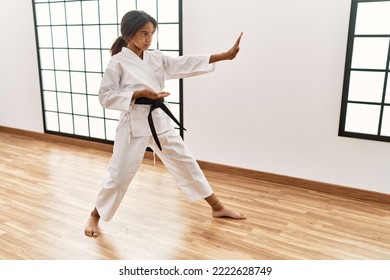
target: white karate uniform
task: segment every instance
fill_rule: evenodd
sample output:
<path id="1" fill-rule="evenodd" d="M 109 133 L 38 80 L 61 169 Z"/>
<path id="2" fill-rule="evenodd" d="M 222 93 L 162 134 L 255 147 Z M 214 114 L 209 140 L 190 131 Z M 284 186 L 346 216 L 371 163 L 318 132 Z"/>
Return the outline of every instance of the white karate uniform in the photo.
<path id="1" fill-rule="evenodd" d="M 108 221 L 113 217 L 142 161 L 145 151 L 148 146 L 153 148 L 154 142 L 147 118 L 150 109 L 150 105 L 135 104 L 132 98 L 134 91 L 141 90 L 148 88 L 156 92 L 164 92 L 164 80 L 183 78 L 199 75 L 213 71 L 216 65 L 209 63 L 210 55 L 204 55 L 173 57 L 167 56 L 159 51 L 144 51 L 143 60 L 132 51 L 124 47 L 121 52 L 112 57 L 107 67 L 102 80 L 99 92 L 99 98 L 103 107 L 121 111 L 114 143 L 113 154 L 108 167 L 108 171 L 102 181 L 101 188 L 96 201 L 96 207 L 102 220 Z M 196 161 L 187 148 L 179 134 L 173 127 L 169 116 L 159 108 L 152 112 L 155 128 L 163 150 L 153 149 L 162 161 L 189 202 L 193 202 L 212 195 L 212 189 Z"/>

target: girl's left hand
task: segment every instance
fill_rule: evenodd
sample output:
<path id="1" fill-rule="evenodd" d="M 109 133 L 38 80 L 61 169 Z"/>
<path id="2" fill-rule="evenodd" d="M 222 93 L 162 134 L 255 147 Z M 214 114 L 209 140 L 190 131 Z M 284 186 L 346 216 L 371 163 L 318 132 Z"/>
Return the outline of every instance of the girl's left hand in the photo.
<path id="1" fill-rule="evenodd" d="M 217 54 L 213 54 L 210 56 L 209 63 L 214 63 L 220 61 L 226 60 L 230 60 L 234 59 L 237 55 L 240 49 L 240 43 L 243 33 L 241 32 L 240 36 L 239 36 L 234 45 L 231 49 L 226 52 L 221 53 Z"/>
<path id="2" fill-rule="evenodd" d="M 234 45 L 231 49 L 226 52 L 225 51 L 226 60 L 230 60 L 234 59 L 237 55 L 240 49 L 240 44 L 241 38 L 243 34 L 243 32 L 241 32 L 240 35 L 236 41 Z"/>

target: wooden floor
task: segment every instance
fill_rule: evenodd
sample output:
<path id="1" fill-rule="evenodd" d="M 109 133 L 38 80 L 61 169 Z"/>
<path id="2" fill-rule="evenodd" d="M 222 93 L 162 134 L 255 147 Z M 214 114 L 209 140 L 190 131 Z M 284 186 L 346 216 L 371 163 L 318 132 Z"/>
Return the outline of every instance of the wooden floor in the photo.
<path id="1" fill-rule="evenodd" d="M 90 259 L 95 260 L 120 259 L 134 260 L 217 259 L 317 260 L 340 259 L 390 259 L 390 205 L 364 202 L 298 188 L 214 172 L 205 172 L 215 192 L 228 206 L 244 211 L 248 218 L 242 221 L 211 218 L 209 207 L 203 201 L 192 204 L 187 203 L 164 166 L 145 159 L 114 219 L 108 223 L 101 223 L 102 234 L 98 239 L 84 236 L 83 229 L 94 203 L 101 179 L 105 172 L 110 155 L 107 151 L 39 140 L 31 137 L 0 132 L 0 259 L 19 260 L 31 259 L 44 260 Z"/>

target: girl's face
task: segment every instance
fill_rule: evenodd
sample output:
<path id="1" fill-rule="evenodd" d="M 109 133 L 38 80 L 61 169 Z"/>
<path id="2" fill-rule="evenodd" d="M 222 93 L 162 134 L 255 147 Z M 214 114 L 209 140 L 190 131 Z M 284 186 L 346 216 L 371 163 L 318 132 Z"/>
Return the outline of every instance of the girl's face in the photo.
<path id="1" fill-rule="evenodd" d="M 136 53 L 139 53 L 143 51 L 148 50 L 152 42 L 153 36 L 155 32 L 155 30 L 154 25 L 150 22 L 149 22 L 137 32 L 134 36 L 129 39 L 128 44 L 128 48 L 132 50 Z"/>

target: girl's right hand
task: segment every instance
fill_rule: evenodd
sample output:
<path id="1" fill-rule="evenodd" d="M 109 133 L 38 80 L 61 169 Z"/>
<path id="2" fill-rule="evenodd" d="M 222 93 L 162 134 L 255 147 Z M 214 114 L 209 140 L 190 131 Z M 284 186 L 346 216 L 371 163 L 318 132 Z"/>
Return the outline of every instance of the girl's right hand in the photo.
<path id="1" fill-rule="evenodd" d="M 142 97 L 148 98 L 154 100 L 160 99 L 166 97 L 170 95 L 170 93 L 168 92 L 160 92 L 158 93 L 153 91 L 149 89 L 145 89 L 143 90 L 135 91 L 133 94 L 133 99 L 136 99 Z"/>

